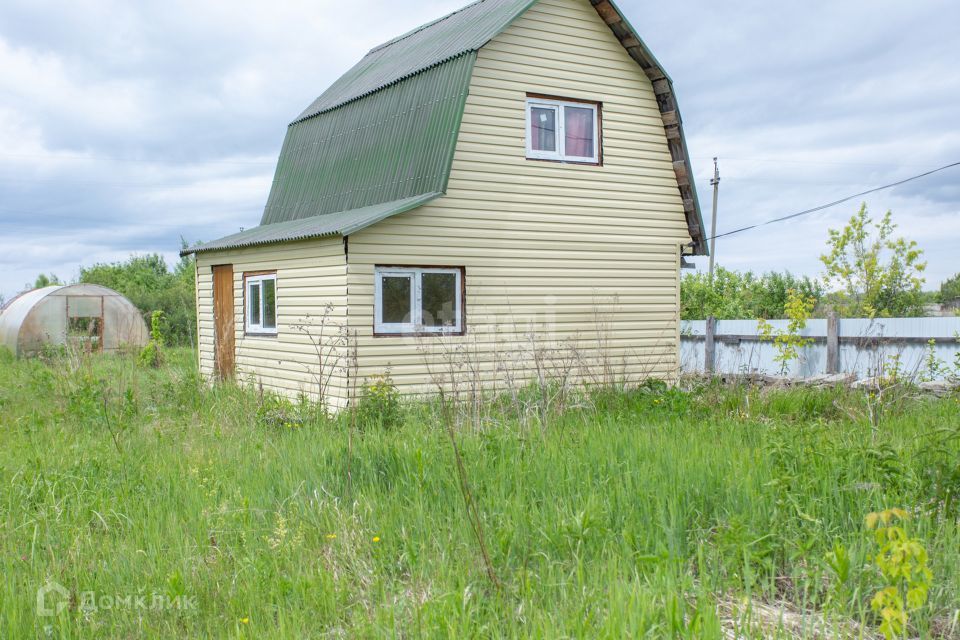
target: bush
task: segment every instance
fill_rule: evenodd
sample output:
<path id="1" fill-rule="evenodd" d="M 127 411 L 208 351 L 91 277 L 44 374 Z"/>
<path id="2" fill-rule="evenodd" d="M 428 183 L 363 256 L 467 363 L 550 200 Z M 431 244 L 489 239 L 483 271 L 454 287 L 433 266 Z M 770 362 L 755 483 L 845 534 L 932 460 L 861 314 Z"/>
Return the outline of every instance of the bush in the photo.
<path id="1" fill-rule="evenodd" d="M 195 269 L 192 257 L 182 258 L 171 272 L 162 256 L 157 253 L 143 256 L 131 256 L 127 261 L 109 264 L 101 263 L 81 269 L 79 282 L 97 284 L 116 290 L 128 298 L 144 315 L 144 319 L 149 323 L 151 314 L 155 309 L 164 312 L 166 335 L 171 346 L 193 345 L 196 333 L 195 286 Z"/>
<path id="2" fill-rule="evenodd" d="M 939 301 L 945 304 L 960 300 L 960 273 L 958 273 L 944 281 L 941 285 L 939 295 Z"/>
<path id="3" fill-rule="evenodd" d="M 302 428 L 305 422 L 301 410 L 286 398 L 273 394 L 268 394 L 262 400 L 258 406 L 256 414 L 256 422 L 259 427 L 288 431 Z"/>
<path id="4" fill-rule="evenodd" d="M 357 422 L 364 427 L 377 427 L 385 429 L 392 429 L 402 426 L 404 421 L 402 416 L 400 394 L 388 372 L 370 377 L 364 385 L 362 395 L 356 408 Z"/>
<path id="5" fill-rule="evenodd" d="M 138 362 L 141 366 L 155 368 L 159 368 L 164 362 L 164 355 L 163 350 L 164 340 L 161 327 L 163 323 L 163 311 L 154 311 L 151 316 L 151 339 L 139 354 Z"/>
<path id="6" fill-rule="evenodd" d="M 701 319 L 713 316 L 719 319 L 760 318 L 770 319 L 783 318 L 790 291 L 794 291 L 805 299 L 813 299 L 815 304 L 820 301 L 824 294 L 823 286 L 816 280 L 806 276 L 798 277 L 788 272 L 769 272 L 757 277 L 751 271 L 739 272 L 717 267 L 712 283 L 707 273 L 684 274 L 681 283 L 681 317 L 686 320 Z"/>

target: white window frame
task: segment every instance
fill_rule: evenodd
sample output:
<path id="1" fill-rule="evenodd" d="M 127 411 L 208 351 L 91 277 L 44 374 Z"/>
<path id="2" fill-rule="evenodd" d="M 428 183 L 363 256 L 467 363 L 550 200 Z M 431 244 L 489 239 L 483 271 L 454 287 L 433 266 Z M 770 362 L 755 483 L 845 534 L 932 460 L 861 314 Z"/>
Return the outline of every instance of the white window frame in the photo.
<path id="1" fill-rule="evenodd" d="M 599 117 L 599 103 L 570 101 L 539 98 L 527 98 L 526 105 L 526 153 L 528 159 L 537 159 L 587 163 L 598 163 L 599 159 L 601 135 Z M 579 108 L 591 109 L 593 113 L 593 130 L 594 134 L 593 155 L 588 157 L 567 155 L 565 151 L 565 110 L 567 106 Z M 534 150 L 532 146 L 532 111 L 533 107 L 546 108 L 555 109 L 557 126 L 555 152 L 548 151 Z"/>
<path id="2" fill-rule="evenodd" d="M 429 267 L 377 266 L 374 272 L 375 290 L 374 313 L 374 333 L 383 335 L 404 334 L 460 334 L 464 332 L 463 304 L 463 287 L 464 269 L 457 267 Z M 422 276 L 429 273 L 437 273 L 452 274 L 456 276 L 454 311 L 456 320 L 454 326 L 424 326 L 422 315 Z M 410 302 L 411 316 L 410 322 L 402 323 L 382 323 L 382 276 L 407 276 L 411 278 L 411 298 Z"/>
<path id="3" fill-rule="evenodd" d="M 277 326 L 272 327 L 264 327 L 263 322 L 265 315 L 265 302 L 262 283 L 266 281 L 274 281 L 274 314 L 275 324 L 279 324 L 277 310 L 278 291 L 277 286 L 277 277 L 276 273 L 245 276 L 244 302 L 245 334 L 275 336 L 278 332 Z M 259 323 L 253 323 L 251 315 L 251 291 L 254 286 L 259 287 Z"/>

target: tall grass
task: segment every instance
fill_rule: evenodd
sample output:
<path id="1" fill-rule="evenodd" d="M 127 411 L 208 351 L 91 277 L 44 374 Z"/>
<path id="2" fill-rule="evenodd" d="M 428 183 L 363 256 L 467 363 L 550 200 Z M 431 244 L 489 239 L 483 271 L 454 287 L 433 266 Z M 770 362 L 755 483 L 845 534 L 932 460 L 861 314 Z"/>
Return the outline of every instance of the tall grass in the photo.
<path id="1" fill-rule="evenodd" d="M 955 398 L 916 398 L 889 416 L 876 433 L 868 422 L 855 420 L 857 398 L 843 390 L 768 391 L 707 386 L 685 391 L 651 384 L 635 390 L 587 393 L 540 430 L 527 430 L 509 402 L 497 402 L 493 419 L 455 433 L 500 589 L 490 582 L 465 510 L 457 468 L 437 403 L 405 403 L 402 425 L 391 429 L 360 425 L 349 448 L 350 421 L 279 403 L 236 386 L 207 387 L 198 379 L 190 352 L 173 350 L 161 370 L 139 370 L 131 357 L 106 357 L 0 362 L 0 637 L 525 637 L 717 637 L 736 628 L 745 638 L 813 634 L 815 623 L 865 635 L 877 626 L 867 603 L 880 581 L 866 559 L 871 545 L 863 525 L 864 514 L 896 505 L 911 512 L 909 527 L 928 547 L 935 578 L 930 603 L 910 620 L 915 636 L 954 635 L 960 589 L 960 536 L 953 493 L 960 482 L 960 405 Z M 54 616 L 37 616 L 36 589 L 53 581 L 67 588 L 66 606 Z M 800 624 L 760 617 L 771 606 L 800 615 Z M 849 554 L 851 569 L 841 576 L 832 561 L 838 548 Z"/>

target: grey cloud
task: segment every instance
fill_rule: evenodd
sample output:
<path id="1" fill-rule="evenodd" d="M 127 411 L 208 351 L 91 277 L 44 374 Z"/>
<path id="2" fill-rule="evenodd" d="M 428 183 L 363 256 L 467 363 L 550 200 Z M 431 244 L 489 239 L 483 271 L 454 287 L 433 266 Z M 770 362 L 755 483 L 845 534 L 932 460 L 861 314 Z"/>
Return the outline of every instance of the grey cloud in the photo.
<path id="1" fill-rule="evenodd" d="M 173 2 L 94 0 L 82 4 L 14 1 L 0 5 L 0 280 L 0 291 L 8 296 L 42 270 L 72 276 L 80 263 L 123 258 L 134 252 L 161 251 L 172 260 L 180 239 L 211 239 L 258 223 L 287 123 L 372 46 L 457 7 L 468 0 L 431 3 L 361 0 L 350 7 L 365 16 L 363 30 L 331 0 Z M 686 2 L 660 5 L 624 0 L 620 4 L 674 79 L 678 91 L 703 210 L 709 214 L 711 156 L 721 157 L 720 231 L 751 224 L 891 181 L 960 158 L 956 103 L 960 103 L 960 42 L 953 33 L 960 22 L 960 5 L 943 0 L 920 3 L 883 1 L 772 3 L 755 0 L 737 3 Z M 893 208 L 903 232 L 919 236 L 930 260 L 930 283 L 955 271 L 951 247 L 960 231 L 949 222 L 960 215 L 960 169 L 869 198 L 873 212 Z M 732 267 L 816 273 L 827 227 L 842 224 L 859 204 L 850 203 L 802 220 L 720 240 L 719 262 Z M 938 235 L 926 232 L 932 223 L 945 231 Z"/>

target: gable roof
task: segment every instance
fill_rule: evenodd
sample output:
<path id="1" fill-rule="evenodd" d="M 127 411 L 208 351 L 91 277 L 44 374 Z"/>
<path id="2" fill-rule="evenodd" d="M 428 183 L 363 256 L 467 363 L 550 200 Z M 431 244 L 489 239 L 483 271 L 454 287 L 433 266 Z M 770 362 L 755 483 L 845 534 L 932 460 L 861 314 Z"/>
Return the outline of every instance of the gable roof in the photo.
<path id="1" fill-rule="evenodd" d="M 419 205 L 445 193 L 477 51 L 531 7 L 537 0 L 478 0 L 468 6 L 371 49 L 362 60 L 337 80 L 289 125 L 260 227 L 185 250 L 190 253 L 354 232 L 364 228 L 353 222 L 366 221 L 365 226 Z M 671 80 L 611 0 L 589 0 L 598 13 L 654 84 L 695 254 L 706 254 L 703 226 Z"/>

